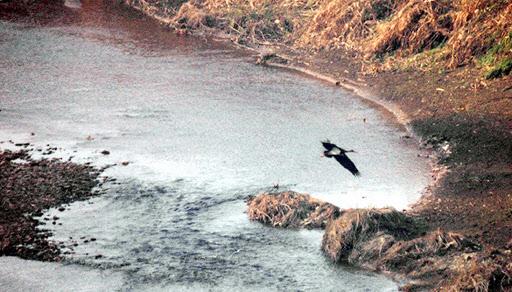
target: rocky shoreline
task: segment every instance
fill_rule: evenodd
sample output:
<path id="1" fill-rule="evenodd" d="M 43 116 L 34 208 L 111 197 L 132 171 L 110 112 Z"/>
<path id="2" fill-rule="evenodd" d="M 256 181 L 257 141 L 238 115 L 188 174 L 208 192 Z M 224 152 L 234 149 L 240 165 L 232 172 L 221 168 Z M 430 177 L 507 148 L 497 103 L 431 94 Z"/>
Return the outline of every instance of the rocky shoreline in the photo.
<path id="1" fill-rule="evenodd" d="M 101 193 L 101 191 L 93 189 L 100 184 L 98 177 L 103 170 L 89 165 L 83 165 L 57 159 L 33 159 L 27 150 L 10 151 L 6 150 L 0 151 L 0 256 L 17 256 L 22 258 L 46 261 L 62 261 L 61 251 L 58 244 L 47 239 L 52 235 L 46 230 L 37 227 L 46 224 L 60 224 L 57 216 L 46 218 L 41 222 L 32 217 L 37 216 L 42 216 L 44 210 L 53 207 L 59 207 L 59 211 L 65 211 L 64 205 L 75 201 L 88 199 Z"/>

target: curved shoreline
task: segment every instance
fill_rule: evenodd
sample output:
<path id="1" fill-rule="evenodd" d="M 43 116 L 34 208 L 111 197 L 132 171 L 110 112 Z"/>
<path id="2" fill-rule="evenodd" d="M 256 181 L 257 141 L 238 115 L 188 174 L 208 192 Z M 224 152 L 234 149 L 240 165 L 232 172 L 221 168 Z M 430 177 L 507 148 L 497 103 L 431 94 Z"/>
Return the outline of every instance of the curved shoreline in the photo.
<path id="1" fill-rule="evenodd" d="M 409 135 L 415 138 L 417 145 L 421 144 L 420 136 L 415 133 L 410 125 L 412 119 L 397 105 L 378 97 L 358 82 L 347 78 L 337 78 L 332 75 L 325 74 L 309 68 L 288 63 L 291 61 L 287 55 L 275 54 L 275 57 L 284 59 L 288 62 L 285 64 L 274 62 L 271 59 L 259 64 L 278 69 L 286 70 L 305 75 L 312 78 L 329 83 L 330 85 L 339 87 L 352 93 L 362 100 L 370 103 L 383 114 L 389 114 L 397 125 Z M 430 175 L 430 181 L 424 189 L 417 201 L 409 205 L 407 209 L 411 209 L 415 206 L 420 205 L 422 200 L 432 195 L 432 190 L 436 188 L 446 173 L 446 168 L 438 163 L 438 159 L 435 153 L 432 155 L 428 155 L 431 170 Z M 255 53 L 255 57 L 261 58 L 263 51 L 275 51 L 273 46 L 263 44 L 263 47 L 258 49 L 248 46 L 234 43 L 227 36 L 223 35 L 217 30 L 212 30 L 207 32 L 208 36 L 213 37 L 230 45 Z M 172 18 L 158 15 L 158 11 L 149 9 L 148 7 L 142 7 L 132 4 L 130 0 L 125 0 L 126 5 L 166 26 L 175 27 L 175 24 Z M 416 146 L 419 151 L 423 150 L 418 146 Z"/>
<path id="2" fill-rule="evenodd" d="M 420 144 L 420 137 L 414 133 L 410 125 L 411 118 L 396 105 L 379 98 L 353 80 L 346 78 L 339 79 L 308 68 L 287 64 L 283 64 L 269 61 L 259 64 L 262 65 L 283 70 L 287 70 L 329 83 L 330 85 L 339 87 L 352 93 L 363 101 L 369 102 L 383 114 L 389 114 L 399 127 L 411 136 L 415 138 L 417 144 Z M 429 183 L 425 188 L 416 202 L 409 205 L 407 209 L 412 211 L 413 207 L 421 204 L 421 201 L 432 195 L 432 190 L 436 188 L 446 172 L 437 169 L 445 169 L 437 163 L 437 159 L 434 155 L 429 157 L 429 162 L 431 165 L 431 178 Z M 213 30 L 206 33 L 210 37 L 215 37 L 216 39 L 238 48 L 255 53 L 255 57 L 261 57 L 261 51 L 274 51 L 271 45 L 258 49 L 248 46 L 237 44 L 217 30 Z M 157 11 L 133 5 L 130 0 L 125 0 L 125 4 L 148 17 L 152 18 L 161 24 L 174 28 L 174 21 L 170 18 L 157 15 Z M 407 282 L 406 275 L 398 272 L 377 269 L 373 269 L 360 265 L 354 265 L 354 266 L 382 274 L 397 282 Z M 289 61 L 289 58 L 276 54 L 275 56 Z M 418 145 L 416 149 L 421 150 Z"/>
<path id="3" fill-rule="evenodd" d="M 377 90 L 383 90 L 382 96 L 354 81 L 349 78 L 338 77 L 340 65 L 355 66 L 352 62 L 334 61 L 334 65 L 327 64 L 330 59 L 329 54 L 312 59 L 291 48 L 282 49 L 275 44 L 265 43 L 257 49 L 236 43 L 225 34 L 222 39 L 231 43 L 235 46 L 260 54 L 265 49 L 275 56 L 297 53 L 298 57 L 293 58 L 306 66 L 299 66 L 293 63 L 274 63 L 270 60 L 265 62 L 268 66 L 292 71 L 318 79 L 352 92 L 362 100 L 366 101 L 392 115 L 395 121 L 420 142 L 430 145 L 433 155 L 429 155 L 432 172 L 431 180 L 418 200 L 409 206 L 405 213 L 426 219 L 431 231 L 441 228 L 465 233 L 479 230 L 479 226 L 493 226 L 493 237 L 488 237 L 485 230 L 481 235 L 470 236 L 478 241 L 486 240 L 483 250 L 469 257 L 460 250 L 464 259 L 472 258 L 471 262 L 476 264 L 487 263 L 481 270 L 462 269 L 458 271 L 457 281 L 428 279 L 422 284 L 403 288 L 428 287 L 435 289 L 455 289 L 459 288 L 478 289 L 476 285 L 490 286 L 495 285 L 494 268 L 504 271 L 512 268 L 502 264 L 508 259 L 512 260 L 512 237 L 507 245 L 498 246 L 507 241 L 506 222 L 502 222 L 499 229 L 494 228 L 496 222 L 489 218 L 496 215 L 485 209 L 486 204 L 492 204 L 495 199 L 492 191 L 483 199 L 472 199 L 471 207 L 467 207 L 467 200 L 458 194 L 472 185 L 471 177 L 467 178 L 479 162 L 474 160 L 474 155 L 478 155 L 480 160 L 495 164 L 503 170 L 495 174 L 501 176 L 503 186 L 507 183 L 507 168 L 499 156 L 507 157 L 507 149 L 512 147 L 512 143 L 507 142 L 507 137 L 512 135 L 506 131 L 507 123 L 506 108 L 502 111 L 505 115 L 503 122 L 489 117 L 475 118 L 463 115 L 449 107 L 457 103 L 438 104 L 435 100 L 424 102 L 424 94 L 429 91 L 445 93 L 446 89 L 422 79 L 402 80 L 405 76 L 399 72 L 398 76 L 391 74 L 375 77 L 366 83 L 375 83 Z M 130 0 L 124 0 L 125 3 L 146 15 L 168 26 L 175 27 L 172 18 L 157 15 L 158 8 L 146 9 L 139 7 Z M 198 28 L 199 32 L 219 37 L 223 30 L 213 28 Z M 485 148 L 475 148 L 479 141 L 499 151 L 494 155 L 485 153 Z M 403 279 L 407 273 L 388 273 L 381 269 L 374 267 L 375 271 L 390 275 L 395 279 Z M 478 214 L 482 217 L 476 225 L 470 220 L 466 218 L 470 215 Z M 493 257 L 499 248 L 503 248 L 504 261 Z M 485 192 L 486 186 L 474 189 L 469 188 L 470 193 Z M 486 135 L 478 135 L 482 131 L 491 131 L 494 138 L 490 140 Z M 478 173 L 484 177 L 488 176 L 489 171 L 480 169 Z M 501 285 L 511 285 L 505 277 L 500 280 Z M 468 270 L 480 277 L 477 282 L 472 275 L 467 275 Z M 178 34 L 188 34 L 188 29 L 178 29 Z M 435 116 L 439 110 L 447 116 L 438 118 Z M 471 103 L 461 95 L 457 101 Z M 502 187 L 499 192 L 507 192 L 506 187 Z M 364 262 L 355 265 L 365 268 Z M 396 86 L 390 88 L 389 80 Z M 355 74 L 361 70 L 352 68 Z M 481 114 L 489 114 L 487 109 Z M 449 94 L 455 94 L 451 88 Z M 144 2 L 148 6 L 152 5 Z"/>
<path id="4" fill-rule="evenodd" d="M 281 64 L 270 60 L 260 64 L 262 65 L 279 69 L 292 71 L 322 81 L 329 83 L 330 85 L 339 87 L 352 93 L 359 98 L 364 101 L 370 102 L 374 108 L 378 109 L 383 114 L 390 115 L 398 127 L 405 131 L 409 135 L 415 138 L 418 146 L 421 142 L 420 136 L 415 133 L 410 125 L 412 119 L 397 105 L 378 97 L 358 82 L 347 78 L 339 78 L 308 68 L 291 64 Z M 436 188 L 446 173 L 446 168 L 439 164 L 437 156 L 434 152 L 433 155 L 428 155 L 431 170 L 430 175 L 430 181 L 416 202 L 410 204 L 408 207 L 410 209 L 414 206 L 419 205 L 421 200 L 432 195 L 432 190 Z M 258 49 L 248 46 L 235 43 L 220 31 L 211 29 L 207 35 L 233 46 L 255 53 L 255 57 L 260 58 L 263 51 L 274 51 L 274 46 L 262 44 L 264 47 Z M 149 9 L 149 7 L 143 7 L 132 4 L 133 0 L 124 0 L 124 3 L 135 10 L 155 20 L 161 24 L 171 27 L 176 27 L 172 18 L 158 15 L 158 11 Z M 276 54 L 276 58 L 282 58 L 289 62 L 290 58 L 285 55 Z M 423 150 L 417 146 L 418 151 Z"/>

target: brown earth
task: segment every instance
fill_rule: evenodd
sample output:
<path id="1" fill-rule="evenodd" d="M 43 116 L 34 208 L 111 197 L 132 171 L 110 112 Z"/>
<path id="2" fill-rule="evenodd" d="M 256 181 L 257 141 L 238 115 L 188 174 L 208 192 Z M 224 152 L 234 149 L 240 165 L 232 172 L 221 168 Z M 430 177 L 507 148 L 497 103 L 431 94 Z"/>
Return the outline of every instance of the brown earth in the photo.
<path id="1" fill-rule="evenodd" d="M 51 235 L 48 231 L 37 229 L 39 225 L 50 223 L 58 225 L 58 216 L 53 218 L 45 217 L 43 223 L 33 219 L 33 216 L 41 216 L 43 211 L 51 207 L 56 207 L 79 200 L 85 200 L 100 193 L 92 189 L 100 183 L 97 179 L 101 171 L 89 165 L 81 165 L 70 162 L 65 162 L 55 159 L 47 159 L 35 160 L 31 158 L 27 151 L 23 150 L 13 152 L 6 150 L 0 152 L 0 256 L 18 256 L 22 258 L 49 261 L 57 261 L 61 260 L 60 250 L 57 244 L 48 240 Z M 63 206 L 58 210 L 64 210 Z M 52 151 L 52 147 L 47 151 Z"/>

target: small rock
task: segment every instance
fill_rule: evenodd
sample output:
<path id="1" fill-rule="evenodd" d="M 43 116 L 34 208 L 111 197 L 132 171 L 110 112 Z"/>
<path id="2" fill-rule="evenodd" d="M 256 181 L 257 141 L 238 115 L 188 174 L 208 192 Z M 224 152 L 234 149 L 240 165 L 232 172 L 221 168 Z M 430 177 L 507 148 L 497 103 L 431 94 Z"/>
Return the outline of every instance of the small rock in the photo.
<path id="1" fill-rule="evenodd" d="M 96 238 L 90 238 L 91 243 L 92 241 L 96 241 Z"/>
<path id="2" fill-rule="evenodd" d="M 99 254 L 95 256 L 95 259 L 99 259 L 103 257 L 101 254 Z"/>
<path id="3" fill-rule="evenodd" d="M 111 153 L 109 152 L 110 151 L 104 150 L 100 152 L 100 153 L 104 155 L 108 155 Z"/>
<path id="4" fill-rule="evenodd" d="M 124 161 L 120 163 L 124 166 L 127 166 L 129 163 L 129 161 Z"/>
<path id="5" fill-rule="evenodd" d="M 58 211 L 62 212 L 65 211 L 65 207 L 60 207 L 59 206 Z"/>

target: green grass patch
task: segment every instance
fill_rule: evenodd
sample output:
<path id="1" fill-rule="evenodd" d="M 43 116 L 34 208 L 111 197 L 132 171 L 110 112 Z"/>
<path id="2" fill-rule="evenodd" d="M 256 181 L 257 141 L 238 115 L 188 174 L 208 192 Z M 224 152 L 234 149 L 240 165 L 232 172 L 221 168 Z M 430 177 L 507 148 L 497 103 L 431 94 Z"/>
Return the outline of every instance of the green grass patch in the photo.
<path id="1" fill-rule="evenodd" d="M 493 79 L 508 75 L 512 70 L 512 58 L 508 58 L 501 61 L 489 70 L 486 72 L 485 77 L 487 79 Z"/>
<path id="2" fill-rule="evenodd" d="M 498 78 L 509 74 L 512 70 L 512 32 L 510 32 L 496 44 L 489 49 L 479 60 L 480 65 L 486 69 L 485 78 L 490 79 Z"/>

